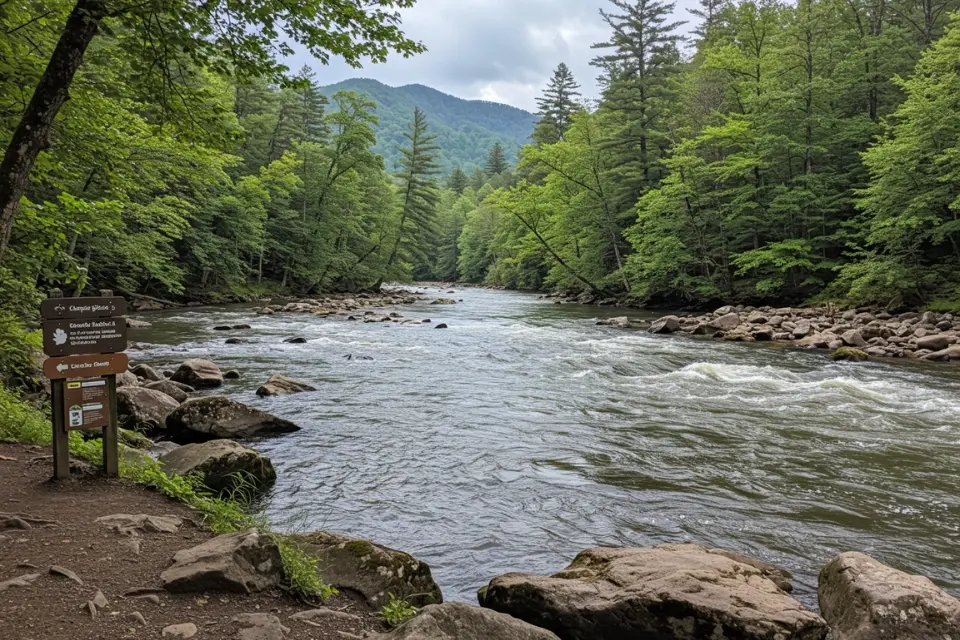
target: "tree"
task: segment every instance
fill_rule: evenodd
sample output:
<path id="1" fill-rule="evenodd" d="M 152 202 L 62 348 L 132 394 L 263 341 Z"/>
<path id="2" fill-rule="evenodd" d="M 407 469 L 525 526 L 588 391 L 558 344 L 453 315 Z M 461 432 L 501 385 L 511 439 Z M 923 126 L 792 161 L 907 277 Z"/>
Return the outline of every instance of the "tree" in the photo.
<path id="1" fill-rule="evenodd" d="M 447 183 L 447 187 L 456 193 L 458 196 L 463 194 L 464 190 L 468 187 L 468 177 L 460 166 L 456 166 L 448 178 Z"/>
<path id="2" fill-rule="evenodd" d="M 486 174 L 491 177 L 496 176 L 508 170 L 508 166 L 503 148 L 501 144 L 497 141 L 491 148 L 486 162 L 485 169 Z"/>
<path id="3" fill-rule="evenodd" d="M 428 127 L 425 113 L 415 107 L 413 118 L 405 135 L 409 145 L 401 149 L 402 155 L 401 161 L 402 171 L 399 176 L 401 183 L 401 211 L 393 247 L 385 266 L 387 273 L 381 275 L 374 288 L 379 288 L 400 254 L 401 247 L 406 246 L 407 257 L 424 261 L 425 256 L 423 250 L 434 240 L 436 208 L 439 201 L 439 193 L 434 177 L 440 172 L 434 158 L 438 148 L 434 143 L 435 138 L 427 133 Z"/>
<path id="4" fill-rule="evenodd" d="M 0 166 L 0 257 L 6 251 L 11 230 L 39 153 L 50 144 L 50 133 L 88 48 L 103 24 L 135 34 L 128 42 L 144 51 L 143 72 L 148 81 L 159 75 L 164 107 L 171 109 L 169 102 L 184 94 L 166 91 L 184 78 L 184 67 L 196 65 L 241 77 L 269 76 L 286 81 L 286 68 L 274 54 L 288 55 L 293 52 L 291 42 L 301 45 L 324 63 L 334 54 L 343 57 L 350 65 L 359 66 L 363 57 L 382 62 L 391 49 L 406 56 L 423 51 L 423 46 L 406 38 L 398 27 L 399 15 L 391 9 L 411 7 L 415 0 L 381 0 L 372 8 L 363 0 L 310 0 L 293 4 L 278 0 L 266 0 L 256 3 L 238 3 L 221 0 L 200 3 L 184 0 L 162 3 L 137 3 L 115 6 L 105 0 L 77 0 L 65 23 L 56 46 L 9 143 Z"/>
<path id="5" fill-rule="evenodd" d="M 559 63 L 548 86 L 537 100 L 538 112 L 540 119 L 531 137 L 538 144 L 550 144 L 561 141 L 571 124 L 573 114 L 581 108 L 577 101 L 581 94 L 577 90 L 581 87 L 576 82 L 572 73 L 565 63 Z"/>

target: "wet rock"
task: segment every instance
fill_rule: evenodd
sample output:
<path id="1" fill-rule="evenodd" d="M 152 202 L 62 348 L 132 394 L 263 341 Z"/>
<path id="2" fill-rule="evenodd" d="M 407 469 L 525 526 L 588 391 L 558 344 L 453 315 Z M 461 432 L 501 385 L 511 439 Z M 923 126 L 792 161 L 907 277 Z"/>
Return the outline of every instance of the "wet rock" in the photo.
<path id="1" fill-rule="evenodd" d="M 300 337 L 291 337 L 283 340 L 284 343 L 289 344 L 305 344 L 308 342 L 306 338 Z"/>
<path id="2" fill-rule="evenodd" d="M 177 552 L 172 566 L 161 574 L 161 581 L 165 589 L 174 593 L 186 593 L 212 591 L 246 593 L 261 591 L 277 586 L 284 577 L 279 549 L 274 541 L 252 529 L 248 531 L 218 536 L 198 546 Z"/>
<path id="3" fill-rule="evenodd" d="M 652 322 L 648 330 L 650 333 L 659 334 L 670 334 L 679 331 L 681 327 L 679 319 L 675 316 L 666 316 Z"/>
<path id="4" fill-rule="evenodd" d="M 144 386 L 144 388 L 162 393 L 172 398 L 178 403 L 185 402 L 188 398 L 188 392 L 184 390 L 180 384 L 167 380 L 152 382 Z"/>
<path id="5" fill-rule="evenodd" d="M 237 635 L 237 640 L 284 640 L 285 636 L 291 630 L 281 624 L 280 620 L 274 615 L 262 613 L 249 613 L 236 616 L 230 621 L 240 629 Z"/>
<path id="6" fill-rule="evenodd" d="M 235 370 L 229 370 L 223 374 L 224 380 L 238 380 L 242 377 L 239 371 Z"/>
<path id="7" fill-rule="evenodd" d="M 448 325 L 445 323 L 440 323 L 436 325 L 435 324 L 434 329 L 448 329 Z"/>
<path id="8" fill-rule="evenodd" d="M 323 579 L 339 589 L 345 589 L 361 594 L 372 607 L 378 608 L 387 602 L 391 593 L 415 606 L 442 602 L 442 596 L 439 586 L 434 582 L 429 566 L 406 553 L 366 541 L 334 533 L 320 532 L 296 536 L 296 540 L 305 550 L 319 558 L 318 567 Z"/>
<path id="9" fill-rule="evenodd" d="M 228 325 L 222 325 L 213 327 L 214 332 L 215 331 L 230 331 L 234 328 Z"/>
<path id="10" fill-rule="evenodd" d="M 721 555 L 737 562 L 751 566 L 759 570 L 767 578 L 771 580 L 782 590 L 787 593 L 793 592 L 793 586 L 790 581 L 793 576 L 789 571 L 757 559 L 746 556 L 736 552 L 718 548 L 712 548 L 707 550 L 709 553 Z"/>
<path id="11" fill-rule="evenodd" d="M 870 354 L 862 350 L 850 347 L 839 347 L 831 355 L 831 359 L 835 361 L 847 361 L 860 362 L 870 360 Z"/>
<path id="12" fill-rule="evenodd" d="M 922 337 L 917 340 L 917 347 L 920 349 L 924 349 L 932 351 L 940 351 L 946 349 L 951 343 L 950 337 L 942 334 L 937 334 L 929 336 Z"/>
<path id="13" fill-rule="evenodd" d="M 651 548 L 594 548 L 581 553 L 567 569 L 551 577 L 509 574 L 494 579 L 480 594 L 481 605 L 554 631 L 565 640 L 620 640 L 624 638 L 669 638 L 679 640 L 699 640 L 707 638 L 736 638 L 742 640 L 823 640 L 829 631 L 823 619 L 788 596 L 758 568 L 695 544 L 669 544 Z"/>
<path id="14" fill-rule="evenodd" d="M 260 315 L 274 315 L 275 312 L 273 308 L 268 307 L 262 307 L 257 313 Z"/>
<path id="15" fill-rule="evenodd" d="M 161 637 L 167 637 L 187 639 L 194 637 L 198 632 L 197 626 L 193 623 L 183 623 L 164 627 L 161 632 Z"/>
<path id="16" fill-rule="evenodd" d="M 256 394 L 261 397 L 286 395 L 304 392 L 316 391 L 315 387 L 282 375 L 273 375 L 265 384 L 257 389 Z"/>
<path id="17" fill-rule="evenodd" d="M 453 305 L 458 303 L 455 300 L 447 298 L 439 298 L 429 303 L 432 305 Z"/>
<path id="18" fill-rule="evenodd" d="M 54 565 L 49 568 L 49 574 L 66 578 L 82 586 L 84 583 L 82 579 L 73 571 L 64 567 L 58 565 Z"/>
<path id="19" fill-rule="evenodd" d="M 124 428 L 144 432 L 151 432 L 163 429 L 169 414 L 180 406 L 180 402 L 159 390 L 142 387 L 124 387 L 117 390 L 118 424 Z"/>
<path id="20" fill-rule="evenodd" d="M 182 519 L 176 516 L 156 516 L 144 514 L 114 514 L 97 518 L 96 522 L 121 535 L 137 537 L 149 533 L 165 533 L 170 534 L 178 532 L 183 523 Z"/>
<path id="21" fill-rule="evenodd" d="M 40 573 L 35 573 L 31 574 L 25 574 L 15 578 L 0 582 L 0 593 L 2 593 L 9 589 L 16 587 L 20 587 L 23 588 L 28 587 L 36 580 L 40 577 Z"/>
<path id="22" fill-rule="evenodd" d="M 180 444 L 186 444 L 223 438 L 228 439 L 244 439 L 257 436 L 273 435 L 298 431 L 299 427 L 288 421 L 221 396 L 213 396 L 189 400 L 178 407 L 166 419 L 167 434 L 171 440 Z"/>
<path id="23" fill-rule="evenodd" d="M 820 571 L 818 592 L 820 609 L 839 640 L 930 640 L 960 637 L 960 600 L 948 595 L 927 578 L 908 574 L 885 565 L 864 554 L 851 552 L 840 554 Z"/>
<path id="24" fill-rule="evenodd" d="M 248 330 L 252 328 L 251 325 L 247 324 L 237 324 L 232 326 L 233 331 L 234 330 Z"/>
<path id="25" fill-rule="evenodd" d="M 152 367 L 146 364 L 138 364 L 130 369 L 131 372 L 139 378 L 142 378 L 151 382 L 164 380 L 163 376 Z"/>
<path id="26" fill-rule="evenodd" d="M 152 324 L 148 322 L 136 319 L 126 318 L 125 321 L 127 328 L 148 328 L 152 326 Z"/>
<path id="27" fill-rule="evenodd" d="M 160 457 L 159 462 L 168 474 L 183 476 L 195 473 L 202 477 L 204 485 L 215 492 L 227 491 L 235 488 L 243 478 L 251 482 L 258 488 L 264 488 L 276 481 L 276 473 L 270 460 L 257 452 L 230 440 L 213 440 L 213 441 L 182 446 Z"/>
<path id="28" fill-rule="evenodd" d="M 721 331 L 732 331 L 741 325 L 741 319 L 738 313 L 732 312 L 717 317 L 709 322 L 709 326 Z"/>
<path id="29" fill-rule="evenodd" d="M 551 632 L 505 614 L 460 603 L 447 603 L 447 604 L 427 606 L 413 619 L 389 633 L 376 636 L 380 640 L 559 640 L 558 636 Z"/>
<path id="30" fill-rule="evenodd" d="M 225 344 L 230 345 L 236 345 L 245 344 L 249 343 L 249 340 L 238 338 L 230 338 L 225 341 Z"/>
<path id="31" fill-rule="evenodd" d="M 612 318 L 602 319 L 596 322 L 597 325 L 602 326 L 611 326 L 625 329 L 630 327 L 630 321 L 629 317 L 624 316 Z"/>
<path id="32" fill-rule="evenodd" d="M 220 387 L 223 383 L 223 378 L 220 369 L 213 362 L 203 359 L 192 359 L 184 362 L 180 366 L 174 373 L 170 380 L 188 385 L 196 389 L 204 389 Z"/>

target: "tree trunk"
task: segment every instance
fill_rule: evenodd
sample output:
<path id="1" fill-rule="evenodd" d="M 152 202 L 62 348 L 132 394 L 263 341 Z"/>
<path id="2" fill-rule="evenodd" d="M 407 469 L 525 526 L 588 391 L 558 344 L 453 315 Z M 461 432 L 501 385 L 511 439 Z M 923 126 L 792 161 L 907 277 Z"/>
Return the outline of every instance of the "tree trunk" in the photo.
<path id="1" fill-rule="evenodd" d="M 97 32 L 100 22 L 107 14 L 105 0 L 77 0 L 55 49 L 5 152 L 0 168 L 0 259 L 5 253 L 19 208 L 20 201 L 27 189 L 31 173 L 40 152 L 49 145 L 49 137 L 55 118 L 68 96 L 68 91 L 74 76 L 82 61 L 84 53 Z"/>

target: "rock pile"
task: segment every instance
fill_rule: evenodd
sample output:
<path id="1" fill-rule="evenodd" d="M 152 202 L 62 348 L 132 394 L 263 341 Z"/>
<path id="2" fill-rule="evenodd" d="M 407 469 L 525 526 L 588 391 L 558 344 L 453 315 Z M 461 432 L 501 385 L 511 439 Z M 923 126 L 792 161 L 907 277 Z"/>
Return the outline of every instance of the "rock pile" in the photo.
<path id="1" fill-rule="evenodd" d="M 347 313 L 370 307 L 383 307 L 412 304 L 423 298 L 403 291 L 375 294 L 362 293 L 354 295 L 346 294 L 328 296 L 321 299 L 308 298 L 282 304 L 270 304 L 259 309 L 257 313 L 261 315 L 271 315 L 277 313 L 309 313 L 320 316 L 326 316 Z"/>

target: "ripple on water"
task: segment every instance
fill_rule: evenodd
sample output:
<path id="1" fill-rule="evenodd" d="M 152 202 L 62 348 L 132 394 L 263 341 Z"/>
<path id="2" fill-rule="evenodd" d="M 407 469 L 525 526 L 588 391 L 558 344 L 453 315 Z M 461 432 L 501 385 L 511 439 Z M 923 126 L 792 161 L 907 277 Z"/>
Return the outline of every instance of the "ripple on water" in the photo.
<path id="1" fill-rule="evenodd" d="M 960 377 L 952 368 L 833 364 L 817 353 L 671 338 L 594 326 L 598 309 L 548 303 L 517 293 L 468 289 L 461 304 L 440 309 L 422 303 L 400 310 L 405 317 L 449 323 L 450 331 L 434 331 L 431 325 L 390 326 L 293 315 L 253 316 L 247 307 L 152 313 L 153 328 L 136 332 L 136 359 L 169 365 L 188 357 L 209 357 L 244 374 L 226 393 L 300 423 L 302 432 L 256 443 L 278 466 L 279 482 L 265 503 L 268 516 L 286 529 L 336 529 L 410 551 L 427 561 L 449 599 L 473 601 L 476 589 L 503 571 L 555 572 L 587 546 L 694 541 L 733 549 L 783 565 L 795 573 L 799 598 L 814 606 L 818 567 L 839 551 L 859 549 L 904 569 L 929 576 L 948 588 L 960 589 L 957 543 L 960 539 L 960 393 Z M 252 391 L 270 375 L 279 372 L 312 383 L 318 392 L 261 400 Z M 252 331 L 229 334 L 250 338 L 250 345 L 225 345 L 214 325 L 250 322 Z M 292 334 L 308 338 L 306 346 L 281 343 Z"/>

